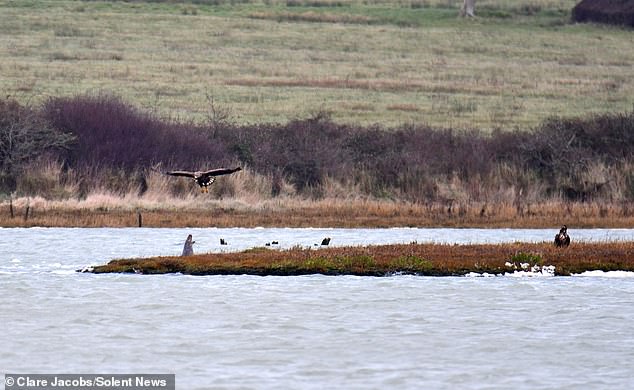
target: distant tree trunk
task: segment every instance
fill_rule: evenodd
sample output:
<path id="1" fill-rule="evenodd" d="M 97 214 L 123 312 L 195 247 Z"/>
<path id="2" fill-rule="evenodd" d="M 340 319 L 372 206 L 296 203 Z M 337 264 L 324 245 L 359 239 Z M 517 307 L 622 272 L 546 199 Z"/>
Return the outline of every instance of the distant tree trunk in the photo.
<path id="1" fill-rule="evenodd" d="M 475 15 L 475 0 L 464 0 L 464 2 L 462 8 L 460 12 L 460 15 L 464 17 L 466 16 L 470 17 L 474 17 Z"/>

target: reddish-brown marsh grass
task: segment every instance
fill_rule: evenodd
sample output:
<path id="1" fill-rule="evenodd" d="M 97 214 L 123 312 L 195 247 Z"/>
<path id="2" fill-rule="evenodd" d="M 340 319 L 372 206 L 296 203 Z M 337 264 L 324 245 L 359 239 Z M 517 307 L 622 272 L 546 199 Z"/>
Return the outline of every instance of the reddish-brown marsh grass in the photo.
<path id="1" fill-rule="evenodd" d="M 258 248 L 238 253 L 213 253 L 184 257 L 155 257 L 151 258 L 114 260 L 106 265 L 95 267 L 92 272 L 98 273 L 119 272 L 164 273 L 179 273 L 199 275 L 226 274 L 283 275 L 319 274 L 338 275 L 345 274 L 369 276 L 382 276 L 400 273 L 436 276 L 464 275 L 470 272 L 500 274 L 516 270 L 512 264 L 519 267 L 519 259 L 532 259 L 532 265 L 544 266 L 549 265 L 555 266 L 556 275 L 567 275 L 592 270 L 617 270 L 634 271 L 634 242 L 575 243 L 567 248 L 557 248 L 551 243 L 525 243 L 470 245 L 424 244 L 407 244 L 317 249 L 304 249 L 298 248 L 280 251 Z"/>

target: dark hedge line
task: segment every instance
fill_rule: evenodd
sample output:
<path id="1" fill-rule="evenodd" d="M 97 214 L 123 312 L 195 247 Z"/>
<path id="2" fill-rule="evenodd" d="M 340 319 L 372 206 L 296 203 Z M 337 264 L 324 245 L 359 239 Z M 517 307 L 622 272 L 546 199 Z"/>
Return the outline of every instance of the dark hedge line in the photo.
<path id="1" fill-rule="evenodd" d="M 582 0 L 572 9 L 572 20 L 576 22 L 589 22 L 602 23 L 634 27 L 634 0 Z"/>
<path id="2" fill-rule="evenodd" d="M 527 182 L 527 177 L 540 182 L 550 196 L 562 195 L 570 199 L 585 200 L 600 194 L 606 182 L 588 182 L 588 170 L 597 163 L 624 170 L 632 160 L 634 149 L 634 112 L 591 115 L 585 118 L 552 118 L 530 131 L 495 131 L 490 134 L 475 130 L 438 129 L 422 125 L 410 125 L 387 129 L 379 126 L 359 127 L 334 123 L 324 114 L 283 124 L 234 125 L 230 123 L 191 123 L 161 119 L 142 111 L 112 95 L 84 95 L 74 97 L 52 98 L 41 107 L 35 116 L 44 120 L 55 134 L 65 134 L 76 141 L 54 151 L 69 169 L 106 168 L 134 172 L 160 163 L 164 169 L 197 169 L 242 164 L 277 181 L 282 178 L 292 182 L 299 191 L 315 191 L 326 177 L 356 186 L 366 193 L 381 196 L 395 192 L 409 200 L 434 200 L 438 195 L 437 182 L 455 177 L 463 181 L 488 184 L 503 164 L 515 173 L 502 178 L 507 184 L 522 188 L 536 183 Z M 12 120 L 6 112 L 1 120 L 0 143 L 4 139 Z M 24 110 L 35 112 L 33 108 L 2 102 L 3 111 Z M 627 196 L 634 197 L 634 179 L 628 170 L 630 191 Z M 17 172 L 2 164 L 3 176 Z"/>

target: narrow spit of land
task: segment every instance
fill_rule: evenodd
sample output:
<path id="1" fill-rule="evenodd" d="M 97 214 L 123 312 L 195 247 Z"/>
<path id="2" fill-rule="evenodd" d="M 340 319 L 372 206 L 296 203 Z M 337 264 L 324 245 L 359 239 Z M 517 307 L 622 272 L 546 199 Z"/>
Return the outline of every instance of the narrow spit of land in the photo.
<path id="1" fill-rule="evenodd" d="M 432 276 L 458 276 L 474 273 L 503 274 L 517 270 L 555 266 L 555 275 L 565 276 L 594 270 L 611 271 L 634 271 L 634 242 L 610 242 L 606 243 L 575 243 L 566 248 L 558 248 L 549 243 L 530 243 L 463 245 L 435 244 L 406 244 L 357 247 L 343 247 L 318 249 L 298 248 L 283 250 L 256 248 L 237 253 L 211 253 L 181 257 L 155 257 L 140 259 L 124 259 L 114 260 L 105 265 L 88 268 L 81 271 L 96 273 L 125 273 L 156 274 L 179 273 L 193 275 L 295 275 L 315 274 L 336 275 L 385 276 L 397 274 L 408 274 Z"/>

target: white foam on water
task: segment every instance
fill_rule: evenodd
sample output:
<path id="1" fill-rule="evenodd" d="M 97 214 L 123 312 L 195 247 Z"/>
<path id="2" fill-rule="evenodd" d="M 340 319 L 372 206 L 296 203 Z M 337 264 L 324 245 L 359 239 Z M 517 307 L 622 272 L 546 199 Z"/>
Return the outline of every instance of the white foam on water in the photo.
<path id="1" fill-rule="evenodd" d="M 497 275 L 488 273 L 483 273 L 471 272 L 465 275 L 467 277 L 491 277 L 500 276 L 520 278 L 525 277 L 551 277 L 555 276 L 555 266 L 543 266 L 535 265 L 531 267 L 528 263 L 521 264 L 521 270 L 516 270 L 518 268 L 512 264 L 507 262 L 506 264 L 508 268 L 512 268 L 516 269 L 515 271 Z"/>
<path id="2" fill-rule="evenodd" d="M 551 277 L 555 276 L 555 266 L 549 265 L 551 266 L 543 266 L 535 265 L 531 267 L 527 265 L 522 264 L 522 270 L 518 270 L 511 273 L 505 273 L 505 276 L 516 277 Z"/>
<path id="3" fill-rule="evenodd" d="M 463 276 L 468 277 L 486 277 L 484 278 L 491 277 L 495 277 L 500 275 L 498 275 L 485 272 L 486 273 L 484 273 L 470 272 L 466 274 Z"/>
<path id="4" fill-rule="evenodd" d="M 617 278 L 634 278 L 634 272 L 628 271 L 610 271 L 594 270 L 592 271 L 586 271 L 582 273 L 578 274 L 573 274 L 570 276 L 581 277 L 594 277 Z"/>

